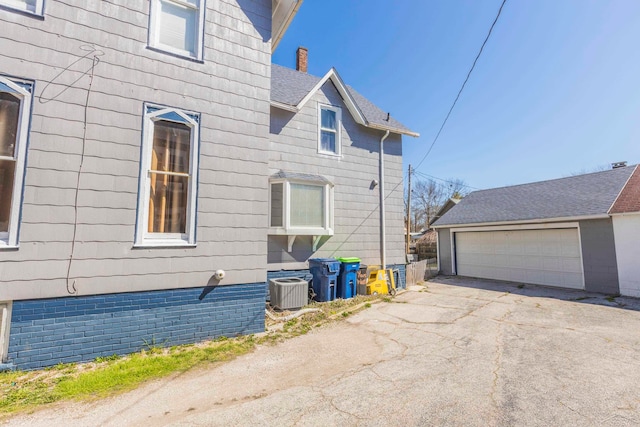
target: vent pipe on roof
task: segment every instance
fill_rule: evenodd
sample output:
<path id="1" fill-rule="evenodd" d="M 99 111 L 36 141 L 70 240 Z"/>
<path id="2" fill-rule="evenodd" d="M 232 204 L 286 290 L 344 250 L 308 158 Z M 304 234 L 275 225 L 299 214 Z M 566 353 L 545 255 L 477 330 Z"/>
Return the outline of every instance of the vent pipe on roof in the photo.
<path id="1" fill-rule="evenodd" d="M 308 49 L 304 47 L 300 46 L 297 50 L 296 57 L 297 55 L 296 62 L 296 70 L 305 73 L 307 73 L 308 63 Z"/>
<path id="2" fill-rule="evenodd" d="M 625 167 L 627 166 L 627 162 L 625 161 L 621 161 L 623 162 L 615 162 L 611 164 L 612 169 L 615 169 Z"/>

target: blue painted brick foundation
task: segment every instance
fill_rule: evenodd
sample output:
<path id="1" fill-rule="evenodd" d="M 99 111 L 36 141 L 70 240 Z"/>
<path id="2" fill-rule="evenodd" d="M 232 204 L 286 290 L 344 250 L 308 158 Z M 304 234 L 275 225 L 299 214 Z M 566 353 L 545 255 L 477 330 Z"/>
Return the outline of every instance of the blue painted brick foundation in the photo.
<path id="1" fill-rule="evenodd" d="M 306 269 L 304 270 L 291 270 L 269 271 L 267 275 L 266 289 L 267 301 L 269 301 L 269 280 L 271 279 L 295 277 L 303 278 L 305 280 L 309 281 L 313 278 L 309 270 Z M 399 276 L 398 283 L 396 283 L 396 287 L 400 289 L 406 289 L 406 266 L 403 264 L 389 265 L 388 268 L 399 270 Z"/>
<path id="2" fill-rule="evenodd" d="M 167 346 L 196 342 L 221 336 L 245 335 L 264 331 L 264 283 L 142 292 L 22 301 L 14 301 L 13 305 L 8 355 L 8 362 L 13 364 L 19 369 L 35 369 L 60 363 L 89 361 L 101 356 L 136 352 L 150 345 Z"/>

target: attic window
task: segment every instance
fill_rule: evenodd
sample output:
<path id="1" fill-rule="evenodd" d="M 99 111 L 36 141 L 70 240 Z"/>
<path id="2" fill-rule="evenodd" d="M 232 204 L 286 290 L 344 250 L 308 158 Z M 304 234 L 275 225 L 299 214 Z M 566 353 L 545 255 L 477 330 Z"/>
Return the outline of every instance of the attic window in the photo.
<path id="1" fill-rule="evenodd" d="M 323 154 L 340 155 L 341 153 L 341 134 L 340 130 L 341 126 L 341 108 L 332 106 L 319 105 L 318 122 L 318 152 Z"/>

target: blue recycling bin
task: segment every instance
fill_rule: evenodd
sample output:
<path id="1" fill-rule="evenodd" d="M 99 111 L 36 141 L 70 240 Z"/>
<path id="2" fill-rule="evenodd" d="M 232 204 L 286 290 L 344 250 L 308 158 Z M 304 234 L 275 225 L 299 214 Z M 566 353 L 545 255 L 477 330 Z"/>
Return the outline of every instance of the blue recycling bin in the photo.
<path id="1" fill-rule="evenodd" d="M 312 282 L 312 287 L 314 295 L 314 300 L 320 302 L 333 301 L 336 297 L 337 280 L 341 263 L 335 259 L 329 258 L 316 258 L 314 259 L 309 259 L 310 271 L 313 277 Z"/>
<path id="2" fill-rule="evenodd" d="M 349 258 L 337 258 L 341 263 L 336 294 L 338 298 L 346 299 L 354 297 L 356 295 L 357 283 L 357 273 L 359 269 L 361 260 L 359 258 L 351 257 Z"/>

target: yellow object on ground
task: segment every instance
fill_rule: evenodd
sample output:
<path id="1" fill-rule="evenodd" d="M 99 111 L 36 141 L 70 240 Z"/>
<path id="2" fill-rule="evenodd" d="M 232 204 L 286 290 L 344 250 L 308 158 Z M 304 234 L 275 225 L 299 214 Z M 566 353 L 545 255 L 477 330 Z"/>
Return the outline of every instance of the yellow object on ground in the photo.
<path id="1" fill-rule="evenodd" d="M 396 295 L 396 286 L 393 271 L 389 269 L 384 270 L 382 269 L 371 271 L 369 277 L 367 284 L 367 295 L 386 294 Z"/>

